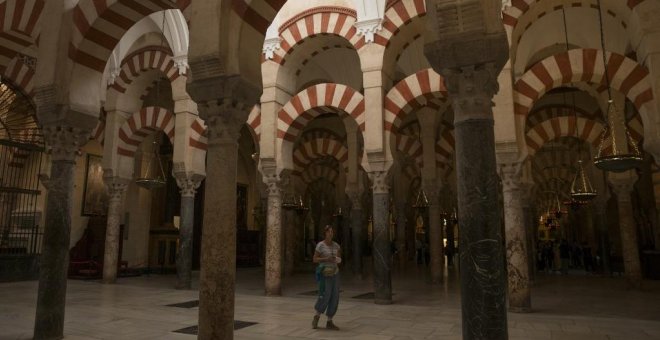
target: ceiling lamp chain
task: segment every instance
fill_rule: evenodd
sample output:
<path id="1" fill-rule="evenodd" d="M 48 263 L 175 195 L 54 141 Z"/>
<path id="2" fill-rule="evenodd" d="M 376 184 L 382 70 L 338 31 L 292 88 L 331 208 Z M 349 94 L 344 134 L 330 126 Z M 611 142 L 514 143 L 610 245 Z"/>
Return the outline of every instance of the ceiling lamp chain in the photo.
<path id="1" fill-rule="evenodd" d="M 152 151 L 153 155 L 150 158 L 147 164 L 147 170 L 145 176 L 136 180 L 136 184 L 146 189 L 151 190 L 163 187 L 166 183 L 165 178 L 165 174 L 160 157 L 159 152 L 160 148 L 158 143 L 154 140 Z M 159 171 L 152 171 L 152 161 L 156 160 L 157 166 Z"/>
<path id="2" fill-rule="evenodd" d="M 603 132 L 594 162 L 597 167 L 605 171 L 621 172 L 638 167 L 643 160 L 641 153 L 636 143 L 632 138 L 625 123 L 625 119 L 623 115 L 616 106 L 612 98 L 610 83 L 609 73 L 606 61 L 606 55 L 601 0 L 597 1 L 598 6 L 599 22 L 603 64 L 607 88 L 608 98 L 607 121 L 607 126 Z M 623 129 L 623 132 L 617 136 L 618 129 Z M 623 136 L 626 140 L 623 141 L 618 138 Z"/>
<path id="3" fill-rule="evenodd" d="M 594 189 L 589 178 L 584 169 L 582 162 L 582 141 L 579 141 L 578 150 L 578 161 L 576 173 L 570 188 L 571 204 L 575 204 L 572 202 L 582 202 L 589 201 L 596 197 L 597 193 Z M 574 126 L 575 132 L 575 137 L 579 140 L 578 125 L 578 116 L 576 106 L 575 95 L 571 92 L 572 106 L 575 122 Z M 567 20 L 565 8 L 562 7 L 563 20 L 565 37 L 566 51 L 569 52 L 569 38 Z"/>

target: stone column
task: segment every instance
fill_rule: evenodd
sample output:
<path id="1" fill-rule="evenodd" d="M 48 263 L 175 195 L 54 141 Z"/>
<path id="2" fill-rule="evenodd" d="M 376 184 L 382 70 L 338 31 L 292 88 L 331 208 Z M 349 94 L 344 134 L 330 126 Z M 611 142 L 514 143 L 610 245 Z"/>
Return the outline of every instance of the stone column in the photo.
<path id="1" fill-rule="evenodd" d="M 443 277 L 445 267 L 443 238 L 441 209 L 439 193 L 439 189 L 437 186 L 426 184 L 425 189 L 429 203 L 428 211 L 429 233 L 430 270 L 431 282 L 433 284 L 438 284 L 443 283 Z"/>
<path id="2" fill-rule="evenodd" d="M 351 239 L 352 247 L 352 259 L 351 257 L 353 273 L 360 279 L 362 279 L 363 272 L 362 265 L 362 247 L 363 213 L 361 201 L 359 192 L 348 193 L 352 204 L 350 218 L 351 218 L 352 240 Z"/>
<path id="3" fill-rule="evenodd" d="M 596 227 L 598 230 L 599 238 L 598 242 L 600 251 L 598 254 L 602 260 L 602 269 L 604 274 L 611 274 L 610 258 L 609 233 L 606 217 L 607 211 L 607 202 L 608 198 L 606 193 L 599 193 L 599 198 L 593 201 L 592 204 L 594 211 Z"/>
<path id="4" fill-rule="evenodd" d="M 203 177 L 199 175 L 189 175 L 185 174 L 175 174 L 177 184 L 180 189 L 181 199 L 180 215 L 179 238 L 178 250 L 176 259 L 177 277 L 176 289 L 191 289 L 193 253 L 193 244 L 194 214 L 195 198 L 196 190 L 200 185 Z"/>
<path id="5" fill-rule="evenodd" d="M 296 227 L 295 222 L 295 212 L 293 209 L 289 209 L 284 212 L 286 216 L 286 221 L 282 229 L 283 230 L 284 248 L 284 275 L 288 277 L 293 275 L 294 267 L 294 259 L 295 231 Z"/>
<path id="6" fill-rule="evenodd" d="M 207 124 L 208 147 L 207 152 L 203 226 L 202 230 L 201 263 L 199 290 L 200 297 L 198 339 L 233 339 L 234 319 L 234 303 L 236 260 L 236 186 L 238 151 L 238 140 L 241 129 L 247 119 L 249 108 L 240 106 L 227 99 L 220 104 L 217 100 L 205 102 L 198 102 L 201 113 Z"/>
<path id="7" fill-rule="evenodd" d="M 505 225 L 506 252 L 508 276 L 508 288 L 509 310 L 512 312 L 531 312 L 531 295 L 529 283 L 529 271 L 527 241 L 527 232 L 526 228 L 522 202 L 523 194 L 521 179 L 521 163 L 506 163 L 500 165 L 500 173 L 503 189 L 504 217 Z"/>
<path id="8" fill-rule="evenodd" d="M 34 339 L 61 339 L 63 335 L 70 239 L 72 202 L 73 198 L 76 151 L 87 141 L 90 132 L 65 125 L 50 125 L 42 128 L 46 143 L 51 152 L 51 167 L 50 180 L 44 183 L 48 190 L 46 202 L 46 225 L 44 230 L 42 250 L 40 261 L 39 281 L 37 302 L 34 331 Z"/>
<path id="9" fill-rule="evenodd" d="M 375 304 L 392 304 L 391 272 L 391 248 L 389 236 L 389 187 L 386 181 L 387 175 L 387 171 L 376 171 L 369 174 L 372 181 L 373 197 L 373 244 L 374 278 Z"/>
<path id="10" fill-rule="evenodd" d="M 498 178 L 496 170 L 494 126 L 492 99 L 498 88 L 497 78 L 508 57 L 508 47 L 506 35 L 503 31 L 486 34 L 484 29 L 456 34 L 438 35 L 434 41 L 425 43 L 425 54 L 433 68 L 443 76 L 454 111 L 458 211 L 461 230 L 460 235 L 460 265 L 463 338 L 499 340 L 508 338 L 506 306 L 506 280 L 502 230 Z M 441 5 L 436 1 L 426 5 L 437 10 L 435 15 L 431 14 L 428 20 L 434 19 L 439 28 L 447 23 L 441 19 Z M 484 21 L 493 20 L 499 22 L 499 18 L 483 17 Z M 494 24 L 490 28 L 502 27 L 500 22 Z M 493 12 L 482 9 L 484 16 Z M 480 21 L 475 19 L 475 25 L 480 25 Z"/>
<path id="11" fill-rule="evenodd" d="M 265 272 L 265 294 L 268 296 L 281 296 L 282 256 L 282 189 L 281 191 L 282 180 L 274 168 L 271 169 L 261 169 L 264 176 L 264 181 L 267 185 L 268 199 L 266 237 Z"/>
<path id="12" fill-rule="evenodd" d="M 128 188 L 129 180 L 123 178 L 108 176 L 104 176 L 104 180 L 108 191 L 109 198 L 108 203 L 107 222 L 104 253 L 103 273 L 102 282 L 105 284 L 115 284 L 117 276 L 118 264 L 120 256 L 119 252 L 120 224 L 121 212 L 124 194 Z"/>
<path id="13" fill-rule="evenodd" d="M 633 170 L 630 170 L 622 174 L 608 173 L 608 180 L 617 197 L 620 230 L 621 234 L 622 250 L 624 262 L 624 274 L 629 288 L 634 289 L 641 289 L 642 277 L 637 236 L 637 229 L 634 218 L 631 197 L 637 177 Z"/>
<path id="14" fill-rule="evenodd" d="M 406 227 L 407 223 L 406 212 L 406 202 L 403 200 L 396 202 L 396 221 L 397 225 L 396 234 L 396 245 L 398 253 L 398 259 L 400 264 L 405 264 L 407 260 L 406 239 Z"/>

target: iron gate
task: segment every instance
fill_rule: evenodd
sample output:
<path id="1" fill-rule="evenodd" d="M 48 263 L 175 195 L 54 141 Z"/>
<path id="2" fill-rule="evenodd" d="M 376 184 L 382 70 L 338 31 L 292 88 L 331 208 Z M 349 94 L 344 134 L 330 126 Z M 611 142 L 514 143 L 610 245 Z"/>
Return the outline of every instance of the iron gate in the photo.
<path id="1" fill-rule="evenodd" d="M 0 139 L 0 259 L 4 268 L 0 274 L 0 280 L 11 280 L 13 275 L 11 271 L 36 269 L 37 264 L 38 256 L 41 252 L 43 229 L 40 225 L 42 212 L 38 209 L 41 192 L 39 188 L 39 174 L 41 170 L 43 154 L 43 148 L 36 145 L 19 143 Z"/>

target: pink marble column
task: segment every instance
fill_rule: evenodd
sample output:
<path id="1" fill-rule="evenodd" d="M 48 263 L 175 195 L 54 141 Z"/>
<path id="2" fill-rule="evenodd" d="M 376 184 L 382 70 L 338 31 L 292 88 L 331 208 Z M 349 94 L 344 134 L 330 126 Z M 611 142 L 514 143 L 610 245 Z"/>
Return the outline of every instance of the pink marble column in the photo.
<path id="1" fill-rule="evenodd" d="M 267 185 L 268 196 L 267 211 L 266 243 L 265 266 L 265 294 L 268 296 L 281 296 L 282 263 L 282 193 L 281 186 L 282 182 L 280 176 L 275 173 L 275 169 L 263 170 L 264 180 Z"/>
<path id="2" fill-rule="evenodd" d="M 624 265 L 624 275 L 626 279 L 628 288 L 633 289 L 641 289 L 642 277 L 637 236 L 637 229 L 633 213 L 633 208 L 631 200 L 631 194 L 634 189 L 634 185 L 638 177 L 632 170 L 619 174 L 612 173 L 608 174 L 608 180 L 613 190 L 617 197 L 619 219 Z"/>
<path id="3" fill-rule="evenodd" d="M 116 282 L 118 266 L 118 262 L 120 257 L 119 251 L 120 223 L 124 194 L 128 188 L 129 180 L 123 178 L 108 176 L 104 176 L 104 180 L 108 191 L 108 203 L 107 222 L 104 253 L 103 273 L 102 282 L 105 284 L 112 284 Z"/>
<path id="4" fill-rule="evenodd" d="M 509 310 L 512 312 L 527 312 L 531 311 L 531 294 L 529 280 L 529 269 L 527 243 L 527 232 L 525 222 L 525 215 L 523 209 L 522 200 L 524 191 L 522 186 L 520 174 L 521 168 L 521 163 L 508 163 L 504 164 L 500 164 L 500 175 L 502 183 L 503 191 L 507 268 L 508 276 L 508 292 Z"/>

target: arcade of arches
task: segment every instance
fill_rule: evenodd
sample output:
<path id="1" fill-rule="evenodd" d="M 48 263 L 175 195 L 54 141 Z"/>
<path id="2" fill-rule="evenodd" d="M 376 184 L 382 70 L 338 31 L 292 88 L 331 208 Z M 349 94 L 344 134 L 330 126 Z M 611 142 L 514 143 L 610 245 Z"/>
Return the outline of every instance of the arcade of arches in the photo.
<path id="1" fill-rule="evenodd" d="M 67 279 L 100 279 L 99 288 L 117 283 L 118 276 L 176 275 L 175 289 L 199 288 L 199 339 L 233 339 L 238 268 L 263 267 L 263 288 L 266 296 L 282 296 L 288 278 L 300 271 L 312 272 L 311 257 L 325 225 L 333 225 L 344 255 L 343 273 L 372 290 L 374 303 L 397 311 L 395 274 L 421 269 L 430 291 L 456 281 L 460 288 L 463 339 L 508 339 L 507 312 L 535 312 L 533 284 L 554 273 L 589 274 L 587 282 L 619 273 L 627 291 L 642 291 L 660 277 L 660 123 L 660 27 L 658 0 L 508 0 L 293 0 L 4 0 L 0 2 L 0 261 L 0 281 L 39 279 L 33 338 L 54 339 L 64 335 Z M 637 157 L 633 165 L 619 172 L 601 170 L 593 161 L 600 156 L 619 162 L 617 151 Z M 580 186 L 595 192 L 587 201 L 574 195 Z"/>

